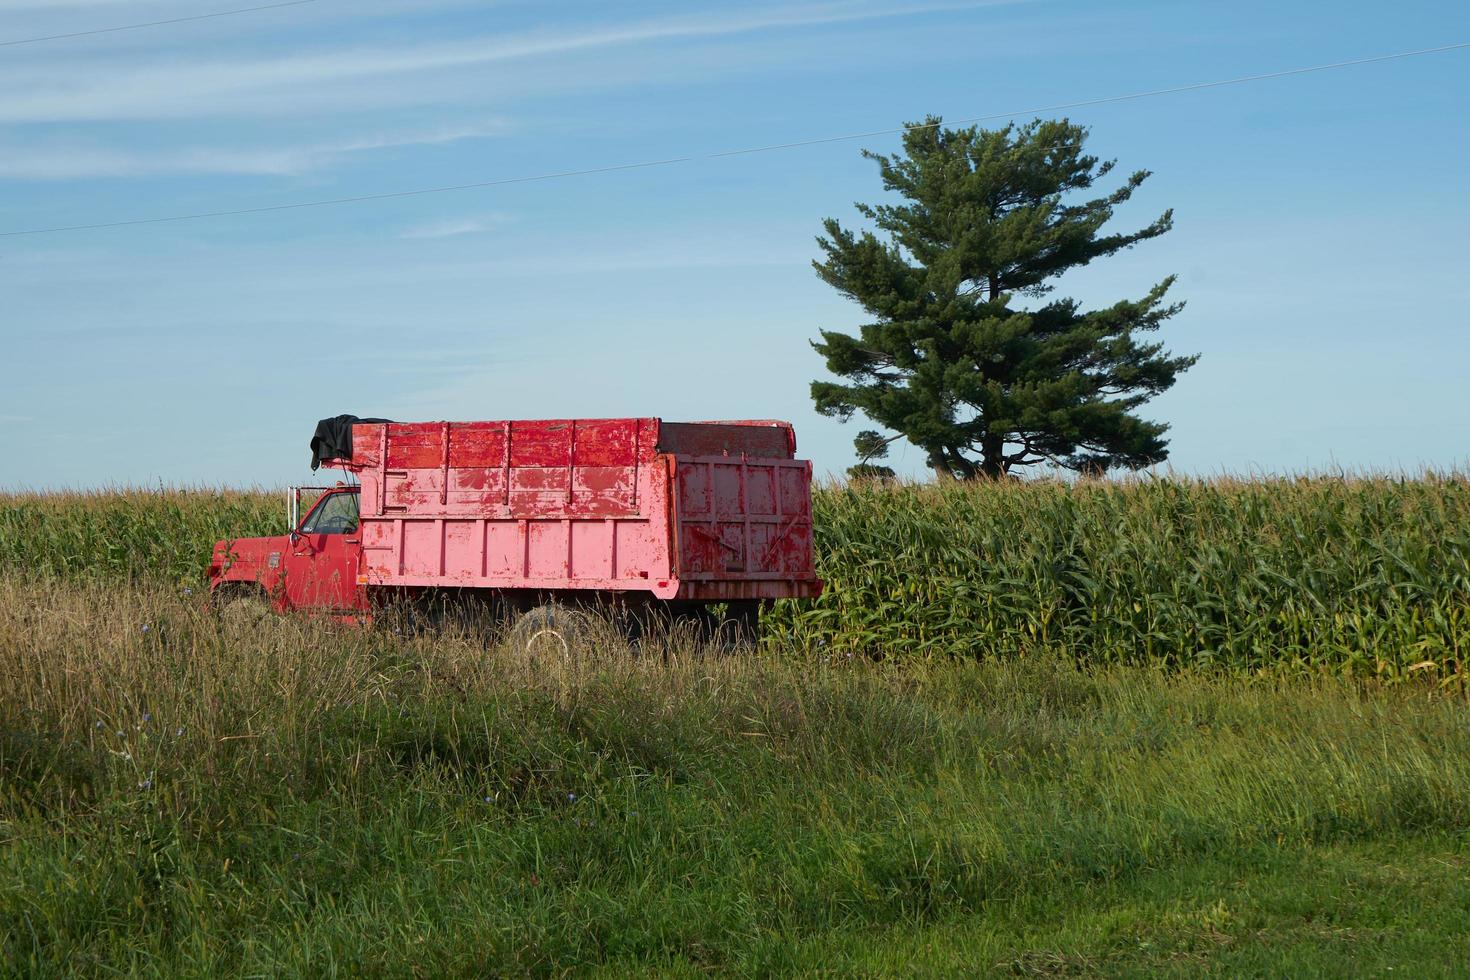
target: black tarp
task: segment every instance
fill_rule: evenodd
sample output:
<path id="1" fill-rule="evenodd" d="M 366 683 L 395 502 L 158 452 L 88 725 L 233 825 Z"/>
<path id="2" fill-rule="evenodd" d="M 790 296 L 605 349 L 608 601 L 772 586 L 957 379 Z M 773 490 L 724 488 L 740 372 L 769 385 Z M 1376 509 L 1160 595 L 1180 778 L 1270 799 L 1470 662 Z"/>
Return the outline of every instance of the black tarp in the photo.
<path id="1" fill-rule="evenodd" d="M 310 443 L 312 456 L 311 467 L 313 471 L 317 470 L 323 461 L 330 459 L 340 459 L 349 460 L 353 459 L 352 426 L 357 423 L 388 423 L 393 420 L 378 418 L 362 418 L 345 414 L 319 421 Z"/>

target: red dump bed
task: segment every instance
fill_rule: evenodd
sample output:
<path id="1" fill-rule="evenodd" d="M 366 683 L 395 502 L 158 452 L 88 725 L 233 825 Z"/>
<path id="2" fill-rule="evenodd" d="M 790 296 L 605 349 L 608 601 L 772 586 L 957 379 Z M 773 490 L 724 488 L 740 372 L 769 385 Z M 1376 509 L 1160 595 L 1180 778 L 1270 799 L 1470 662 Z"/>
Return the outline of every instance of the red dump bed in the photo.
<path id="1" fill-rule="evenodd" d="M 549 590 L 584 589 L 645 591 L 664 599 L 725 600 L 815 596 L 822 588 L 812 565 L 811 463 L 795 459 L 795 438 L 789 423 L 773 421 L 666 423 L 656 418 L 359 424 L 353 430 L 353 460 L 333 462 L 359 475 L 362 548 L 359 583 L 370 586 L 427 586 Z"/>

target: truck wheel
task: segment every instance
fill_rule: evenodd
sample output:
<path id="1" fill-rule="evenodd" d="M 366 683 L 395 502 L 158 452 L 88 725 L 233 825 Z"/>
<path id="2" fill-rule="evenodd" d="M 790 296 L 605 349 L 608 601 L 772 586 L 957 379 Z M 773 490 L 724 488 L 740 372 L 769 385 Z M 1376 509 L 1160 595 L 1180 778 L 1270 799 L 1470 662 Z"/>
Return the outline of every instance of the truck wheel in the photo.
<path id="1" fill-rule="evenodd" d="M 571 656 L 576 649 L 598 639 L 594 617 L 585 611 L 557 603 L 549 603 L 531 609 L 520 616 L 507 637 L 507 644 L 513 652 L 540 658 L 565 658 Z"/>
<path id="2" fill-rule="evenodd" d="M 267 594 L 259 587 L 232 587 L 226 586 L 218 589 L 211 599 L 211 607 L 222 623 L 236 629 L 254 628 L 271 616 L 273 610 Z"/>

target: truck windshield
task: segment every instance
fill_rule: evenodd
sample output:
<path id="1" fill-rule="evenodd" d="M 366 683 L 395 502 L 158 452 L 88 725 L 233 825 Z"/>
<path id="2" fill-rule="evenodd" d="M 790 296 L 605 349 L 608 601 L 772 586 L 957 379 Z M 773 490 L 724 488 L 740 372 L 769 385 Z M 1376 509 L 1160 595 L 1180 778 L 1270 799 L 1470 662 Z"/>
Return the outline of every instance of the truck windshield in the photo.
<path id="1" fill-rule="evenodd" d="M 359 509 L 358 494 L 354 492 L 339 492 L 326 495 L 308 517 L 301 529 L 302 533 L 313 534 L 340 534 L 351 533 L 357 530 L 359 519 Z"/>

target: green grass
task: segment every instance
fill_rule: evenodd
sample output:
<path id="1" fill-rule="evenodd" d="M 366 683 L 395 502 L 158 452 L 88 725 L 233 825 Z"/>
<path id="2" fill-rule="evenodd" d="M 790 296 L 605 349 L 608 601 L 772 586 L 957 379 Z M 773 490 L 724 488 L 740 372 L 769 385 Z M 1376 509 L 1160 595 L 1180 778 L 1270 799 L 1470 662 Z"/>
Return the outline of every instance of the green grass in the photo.
<path id="1" fill-rule="evenodd" d="M 1120 976 L 1460 977 L 1470 959 L 1470 939 L 1464 920 L 1470 909 L 1470 861 L 1462 838 L 1419 836 L 1391 842 L 1356 842 L 1255 849 L 1242 854 L 1221 854 L 1142 873 L 1124 882 L 1055 891 L 1041 899 L 993 907 L 989 914 L 928 926 L 824 937 L 802 945 L 793 959 L 802 971 L 895 976 Z"/>
<path id="2" fill-rule="evenodd" d="M 1319 673 L 1249 673 L 1090 665 L 1035 652 L 986 661 L 878 662 L 777 653 L 731 659 L 676 645 L 635 655 L 608 642 L 564 660 L 527 662 L 454 636 L 412 637 L 234 613 L 214 620 L 177 586 L 70 584 L 0 575 L 0 947 L 10 974 L 362 975 L 955 974 L 1453 976 L 1470 960 L 1470 702 L 1425 683 L 1386 685 Z"/>

